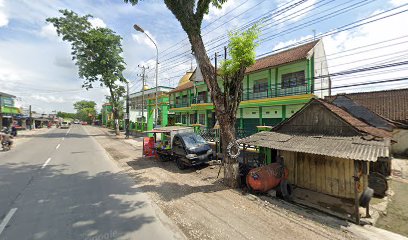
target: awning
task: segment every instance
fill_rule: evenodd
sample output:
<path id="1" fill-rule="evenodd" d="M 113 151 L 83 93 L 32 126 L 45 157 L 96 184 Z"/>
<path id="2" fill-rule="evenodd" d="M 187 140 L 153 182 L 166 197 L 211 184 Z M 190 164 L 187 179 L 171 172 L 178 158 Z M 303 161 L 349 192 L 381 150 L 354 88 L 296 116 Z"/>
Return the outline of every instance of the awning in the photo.
<path id="1" fill-rule="evenodd" d="M 254 146 L 264 147 L 273 149 L 314 154 L 336 157 L 341 158 L 375 162 L 380 157 L 388 158 L 390 155 L 389 151 L 390 145 L 390 139 L 380 141 L 372 140 L 366 140 L 359 136 L 351 137 L 314 136 L 309 136 L 291 135 L 274 132 L 269 132 L 263 131 L 242 139 L 238 140 L 239 143 Z"/>

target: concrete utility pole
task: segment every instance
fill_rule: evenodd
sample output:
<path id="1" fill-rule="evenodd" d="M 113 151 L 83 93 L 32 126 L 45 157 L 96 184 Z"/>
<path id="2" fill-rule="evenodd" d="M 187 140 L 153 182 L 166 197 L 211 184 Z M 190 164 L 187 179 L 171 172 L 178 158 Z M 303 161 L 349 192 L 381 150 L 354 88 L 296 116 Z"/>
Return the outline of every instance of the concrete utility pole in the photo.
<path id="1" fill-rule="evenodd" d="M 32 116 L 31 105 L 29 105 L 29 130 L 32 130 L 33 123 L 32 122 Z"/>
<path id="2" fill-rule="evenodd" d="M 129 138 L 129 85 L 127 81 L 126 86 L 127 86 L 127 90 L 126 107 L 126 113 L 125 124 L 126 138 Z"/>
<path id="3" fill-rule="evenodd" d="M 145 73 L 146 69 L 149 69 L 149 67 L 142 66 L 138 65 L 138 67 L 142 69 L 142 75 L 139 74 L 137 75 L 142 77 L 142 131 L 144 131 L 144 103 L 145 99 L 144 101 L 145 81 Z"/>

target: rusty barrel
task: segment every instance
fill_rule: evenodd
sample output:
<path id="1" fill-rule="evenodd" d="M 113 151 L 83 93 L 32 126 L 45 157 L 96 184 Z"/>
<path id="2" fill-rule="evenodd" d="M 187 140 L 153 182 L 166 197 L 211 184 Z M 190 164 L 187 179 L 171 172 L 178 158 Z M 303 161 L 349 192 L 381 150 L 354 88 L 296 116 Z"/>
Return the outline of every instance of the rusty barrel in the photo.
<path id="1" fill-rule="evenodd" d="M 248 186 L 253 190 L 262 192 L 266 192 L 274 188 L 280 184 L 281 179 L 287 179 L 288 174 L 288 170 L 282 164 L 278 163 L 273 163 L 264 166 L 252 169 L 248 173 L 246 178 Z"/>

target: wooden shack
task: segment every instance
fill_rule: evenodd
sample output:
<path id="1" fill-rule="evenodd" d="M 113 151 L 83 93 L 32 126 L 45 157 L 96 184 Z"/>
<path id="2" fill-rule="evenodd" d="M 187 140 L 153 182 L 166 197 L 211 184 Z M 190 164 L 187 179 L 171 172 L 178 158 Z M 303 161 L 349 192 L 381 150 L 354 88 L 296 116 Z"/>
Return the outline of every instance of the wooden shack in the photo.
<path id="1" fill-rule="evenodd" d="M 322 100 L 313 99 L 300 110 L 290 118 L 277 126 L 270 132 L 261 132 L 240 140 L 240 143 L 249 146 L 262 147 L 268 162 L 274 162 L 278 155 L 283 157 L 285 166 L 289 169 L 289 182 L 299 188 L 341 199 L 340 204 L 351 203 L 351 207 L 338 208 L 345 213 L 359 217 L 358 208 L 360 196 L 368 184 L 369 165 L 381 159 L 389 159 L 390 139 L 391 135 L 387 131 L 370 126 L 354 117 L 342 109 Z M 318 199 L 317 204 L 323 202 Z"/>

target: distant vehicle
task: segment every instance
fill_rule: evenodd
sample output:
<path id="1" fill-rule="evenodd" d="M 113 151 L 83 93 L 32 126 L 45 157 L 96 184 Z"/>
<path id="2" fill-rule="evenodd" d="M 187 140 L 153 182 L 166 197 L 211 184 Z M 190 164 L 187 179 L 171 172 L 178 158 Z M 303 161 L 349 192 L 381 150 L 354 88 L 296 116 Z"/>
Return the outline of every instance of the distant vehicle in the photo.
<path id="1" fill-rule="evenodd" d="M 193 132 L 182 132 L 184 133 L 179 133 L 175 135 L 173 139 L 172 146 L 173 155 L 175 159 L 177 167 L 180 169 L 184 169 L 188 167 L 201 164 L 206 163 L 212 159 L 213 153 L 212 149 L 208 143 L 199 135 Z"/>
<path id="2" fill-rule="evenodd" d="M 79 120 L 75 120 L 74 123 L 75 124 L 80 124 L 80 121 Z"/>
<path id="3" fill-rule="evenodd" d="M 69 123 L 64 121 L 64 122 L 61 123 L 60 128 L 62 129 L 71 127 L 70 126 L 70 124 Z"/>
<path id="4" fill-rule="evenodd" d="M 80 123 L 82 124 L 80 125 L 88 125 L 88 123 L 84 121 Z"/>

